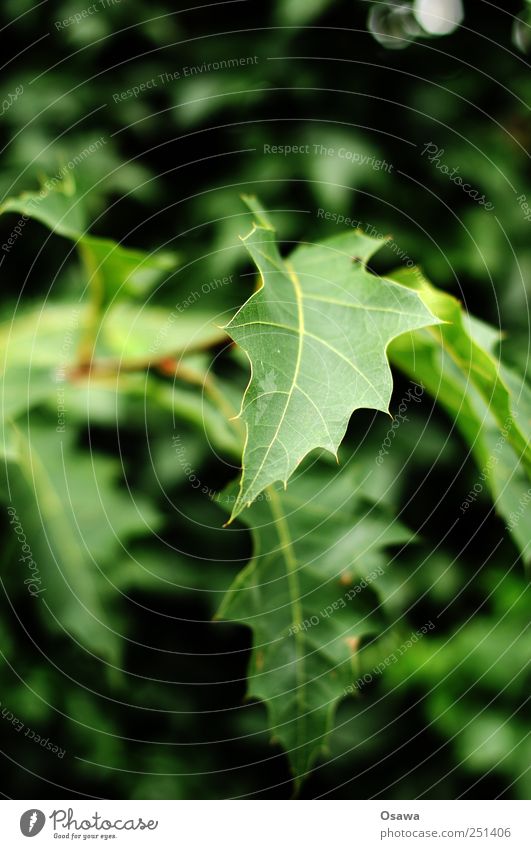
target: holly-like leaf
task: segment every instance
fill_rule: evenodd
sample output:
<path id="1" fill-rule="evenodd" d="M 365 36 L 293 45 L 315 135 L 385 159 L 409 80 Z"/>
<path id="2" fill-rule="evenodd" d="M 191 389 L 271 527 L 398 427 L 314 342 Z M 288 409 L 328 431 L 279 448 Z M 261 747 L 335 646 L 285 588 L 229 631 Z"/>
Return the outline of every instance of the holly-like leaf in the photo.
<path id="1" fill-rule="evenodd" d="M 244 348 L 251 362 L 252 376 L 240 409 L 247 428 L 240 490 L 232 515 L 233 519 L 273 481 L 287 481 L 304 456 L 318 446 L 336 454 L 353 410 L 364 407 L 387 412 L 393 384 L 385 349 L 391 340 L 406 331 L 439 323 L 417 294 L 400 285 L 368 273 L 365 263 L 384 242 L 354 230 L 320 244 L 299 246 L 286 261 L 280 256 L 273 227 L 253 199 L 248 199 L 257 219 L 244 243 L 259 270 L 263 286 L 236 313 L 225 330 Z"/>
<path id="2" fill-rule="evenodd" d="M 273 737 L 286 748 L 297 782 L 301 780 L 324 747 L 332 727 L 336 706 L 357 676 L 357 648 L 362 637 L 383 631 L 384 618 L 374 589 L 386 563 L 385 546 L 407 542 L 410 533 L 380 507 L 364 498 L 363 490 L 352 469 L 344 466 L 339 472 L 332 464 L 312 465 L 294 477 L 287 490 L 270 486 L 242 516 L 252 529 L 255 556 L 235 580 L 216 617 L 244 623 L 253 629 L 254 644 L 249 673 L 249 694 L 266 702 Z M 233 496 L 230 490 L 220 501 L 229 505 Z"/>

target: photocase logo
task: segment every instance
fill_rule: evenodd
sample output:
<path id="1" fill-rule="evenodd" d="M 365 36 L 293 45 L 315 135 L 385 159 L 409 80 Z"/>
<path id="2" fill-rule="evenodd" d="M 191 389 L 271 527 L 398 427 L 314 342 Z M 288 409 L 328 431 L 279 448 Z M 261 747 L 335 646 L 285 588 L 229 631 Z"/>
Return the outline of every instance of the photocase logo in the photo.
<path id="1" fill-rule="evenodd" d="M 37 809 L 31 809 L 22 814 L 20 821 L 20 828 L 23 835 L 27 837 L 32 837 L 40 833 L 45 824 L 46 818 L 44 813 Z"/>

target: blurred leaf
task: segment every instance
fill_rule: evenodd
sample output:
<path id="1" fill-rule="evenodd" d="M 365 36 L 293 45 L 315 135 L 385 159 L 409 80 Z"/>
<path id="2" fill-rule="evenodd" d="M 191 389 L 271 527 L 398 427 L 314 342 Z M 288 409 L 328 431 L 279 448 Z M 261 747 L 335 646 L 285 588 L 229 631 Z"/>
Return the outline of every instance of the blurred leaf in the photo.
<path id="1" fill-rule="evenodd" d="M 211 314 L 198 308 L 180 311 L 170 311 L 161 307 L 145 305 L 140 308 L 134 304 L 123 302 L 109 308 L 103 319 L 102 336 L 110 351 L 122 360 L 144 358 L 148 361 L 157 359 L 165 355 L 186 353 L 189 348 L 193 349 L 203 346 L 207 348 L 226 339 L 224 331 L 214 325 Z"/>
<path id="2" fill-rule="evenodd" d="M 144 299 L 163 276 L 174 268 L 177 260 L 175 255 L 167 253 L 148 253 L 124 247 L 111 240 L 103 239 L 97 237 L 80 235 L 77 244 L 89 273 L 89 284 L 96 289 L 101 308 L 125 296 L 136 299 Z"/>
<path id="3" fill-rule="evenodd" d="M 249 675 L 249 695 L 266 701 L 273 735 L 286 749 L 298 784 L 323 748 L 332 727 L 335 708 L 357 675 L 357 650 L 361 637 L 382 631 L 384 620 L 371 590 L 366 587 L 377 579 L 374 560 L 386 546 L 407 541 L 410 536 L 407 530 L 377 506 L 365 500 L 362 486 L 347 467 L 337 474 L 334 467 L 313 464 L 294 478 L 286 492 L 270 486 L 242 516 L 251 529 L 255 554 L 248 566 L 239 574 L 219 609 L 217 617 L 247 624 L 253 631 L 253 650 Z M 218 499 L 229 510 L 236 491 L 234 486 Z"/>
<path id="4" fill-rule="evenodd" d="M 237 431 L 229 419 L 232 412 L 230 408 L 225 411 L 212 401 L 211 397 L 200 389 L 202 380 L 206 378 L 204 374 L 198 371 L 193 374 L 197 377 L 197 386 L 188 386 L 175 382 L 171 385 L 164 383 L 151 383 L 149 387 L 149 400 L 164 410 L 171 412 L 176 420 L 180 420 L 194 425 L 207 441 L 216 449 L 237 458 L 241 455 L 242 443 Z M 178 438 L 178 427 L 174 420 L 172 437 Z M 224 382 L 217 380 L 220 390 L 224 393 Z"/>
<path id="5" fill-rule="evenodd" d="M 391 360 L 414 379 L 423 384 L 452 417 L 470 448 L 480 472 L 475 491 L 461 504 L 461 513 L 465 513 L 486 482 L 491 492 L 496 509 L 508 523 L 507 527 L 527 563 L 531 554 L 531 524 L 526 519 L 531 501 L 527 439 L 531 421 L 531 394 L 523 379 L 500 364 L 492 352 L 500 336 L 496 329 L 465 315 L 460 305 L 453 297 L 435 289 L 421 277 L 417 270 L 397 273 L 396 277 L 425 293 L 426 302 L 436 314 L 453 322 L 431 332 L 424 331 L 402 337 L 393 343 L 389 352 Z"/>
<path id="6" fill-rule="evenodd" d="M 23 528 L 41 579 L 38 597 L 48 627 L 78 642 L 92 652 L 117 664 L 120 652 L 120 637 L 111 624 L 108 603 L 114 593 L 105 578 L 105 567 L 133 536 L 151 531 L 159 522 L 158 516 L 145 501 L 133 498 L 115 486 L 119 465 L 115 460 L 94 454 L 90 456 L 75 449 L 72 433 L 58 435 L 51 427 L 33 421 L 27 433 L 16 427 L 17 462 L 9 464 L 6 473 L 11 501 Z"/>
<path id="7" fill-rule="evenodd" d="M 40 192 L 26 192 L 19 197 L 7 199 L 0 207 L 0 215 L 8 212 L 17 213 L 39 221 L 55 233 L 72 240 L 80 251 L 98 312 L 102 310 L 117 297 L 144 298 L 162 277 L 176 266 L 177 259 L 175 255 L 167 252 L 145 252 L 125 247 L 111 240 L 92 236 L 86 232 L 89 224 L 82 197 L 77 194 L 73 175 L 67 171 L 60 179 L 56 177 L 45 182 Z"/>
<path id="8" fill-rule="evenodd" d="M 20 196 L 8 198 L 0 206 L 0 214 L 10 213 L 16 213 L 38 221 L 57 234 L 74 240 L 78 239 L 81 233 L 85 232 L 88 222 L 81 198 L 76 195 L 76 186 L 73 176 L 68 172 L 59 178 L 55 177 L 48 183 L 44 182 L 39 192 L 23 192 Z"/>
<path id="9" fill-rule="evenodd" d="M 331 5 L 331 0 L 277 0 L 276 9 L 276 16 L 279 22 L 285 25 L 302 25 L 316 18 Z"/>
<path id="10" fill-rule="evenodd" d="M 1 407 L 3 419 L 16 417 L 23 411 L 39 404 L 49 398 L 56 403 L 60 385 L 64 379 L 64 370 L 73 363 L 83 321 L 80 316 L 80 304 L 58 304 L 45 305 L 29 310 L 22 310 L 0 326 L 0 368 L 2 372 L 2 400 Z"/>
<path id="11" fill-rule="evenodd" d="M 492 352 L 484 347 L 485 338 L 484 333 L 479 330 L 481 326 L 477 321 L 473 323 L 466 319 L 464 311 L 459 301 L 451 295 L 435 288 L 417 269 L 404 269 L 393 275 L 393 279 L 418 292 L 424 302 L 441 320 L 447 323 L 438 328 L 428 331 L 443 347 L 451 359 L 479 392 L 500 427 L 508 429 L 508 438 L 523 462 L 526 468 L 531 471 L 531 448 L 528 443 L 527 434 L 522 431 L 513 414 L 511 394 L 506 384 L 500 368 L 499 358 L 495 357 Z M 399 340 L 397 348 L 404 344 Z M 474 337 L 477 332 L 478 340 Z"/>
<path id="12" fill-rule="evenodd" d="M 451 741 L 464 768 L 482 773 L 492 770 L 523 778 L 527 770 L 529 753 L 528 730 L 514 710 L 519 705 L 525 705 L 529 690 L 529 587 L 521 576 L 508 572 L 491 576 L 490 584 L 493 600 L 508 593 L 510 597 L 497 601 L 491 618 L 480 614 L 461 626 L 453 633 L 421 641 L 401 658 L 401 665 L 390 665 L 386 673 L 390 688 L 402 686 L 405 679 L 410 687 L 424 681 L 427 693 L 424 703 L 431 723 Z"/>

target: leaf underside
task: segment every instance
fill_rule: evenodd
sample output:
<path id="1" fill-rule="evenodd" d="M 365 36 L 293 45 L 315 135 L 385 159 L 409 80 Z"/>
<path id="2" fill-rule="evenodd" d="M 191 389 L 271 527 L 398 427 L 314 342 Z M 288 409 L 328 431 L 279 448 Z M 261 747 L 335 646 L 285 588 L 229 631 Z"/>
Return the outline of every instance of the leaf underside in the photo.
<path id="1" fill-rule="evenodd" d="M 313 449 L 322 448 L 336 454 L 353 411 L 363 407 L 388 412 L 393 380 L 385 350 L 392 339 L 405 332 L 439 322 L 414 291 L 369 273 L 365 265 L 374 252 L 384 244 L 384 240 L 373 239 L 360 232 L 349 232 L 317 245 L 301 245 L 284 261 L 276 245 L 275 231 L 263 214 L 257 214 L 257 222 L 243 242 L 261 274 L 262 287 L 243 305 L 225 329 L 246 352 L 251 362 L 252 376 L 244 397 L 240 414 L 246 425 L 247 436 L 243 456 L 241 485 L 231 518 L 232 520 L 270 484 L 279 480 L 285 484 L 302 459 Z"/>

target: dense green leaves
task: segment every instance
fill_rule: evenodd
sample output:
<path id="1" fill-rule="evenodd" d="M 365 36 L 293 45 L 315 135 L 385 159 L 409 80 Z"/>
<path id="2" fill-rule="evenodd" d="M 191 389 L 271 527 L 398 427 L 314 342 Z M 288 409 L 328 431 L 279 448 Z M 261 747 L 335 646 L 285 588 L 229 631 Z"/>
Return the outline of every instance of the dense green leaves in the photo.
<path id="1" fill-rule="evenodd" d="M 358 676 L 357 653 L 361 638 L 380 633 L 386 623 L 375 593 L 385 562 L 384 547 L 408 541 L 409 532 L 386 512 L 364 497 L 360 474 L 345 466 L 339 473 L 333 465 L 313 463 L 295 476 L 286 491 L 270 486 L 242 516 L 252 529 L 255 556 L 233 583 L 217 616 L 246 624 L 253 629 L 253 651 L 249 674 L 249 695 L 266 701 L 273 737 L 286 748 L 297 782 L 306 774 L 324 745 L 333 725 L 336 706 Z"/>
<path id="2" fill-rule="evenodd" d="M 183 312 L 130 302 L 146 294 L 169 265 L 153 265 L 147 255 L 80 234 L 54 194 L 52 207 L 34 217 L 77 243 L 92 282 L 92 309 L 72 303 L 55 303 L 22 313 L 2 328 L 4 418 L 20 420 L 5 430 L 9 496 L 42 564 L 43 610 L 49 625 L 115 665 L 119 658 L 122 638 L 106 624 L 105 603 L 123 587 L 160 590 L 160 577 L 171 587 L 189 561 L 179 555 L 174 567 L 146 571 L 124 554 L 117 572 L 113 560 L 126 542 L 157 527 L 160 517 L 143 498 L 132 500 L 116 486 L 117 465 L 98 454 L 87 457 L 75 447 L 75 428 L 84 422 L 126 421 L 135 404 L 173 418 L 174 443 L 166 437 L 161 455 L 183 479 L 196 478 L 181 434 L 190 425 L 227 458 L 243 456 L 242 481 L 218 501 L 233 507 L 231 520 L 249 505 L 243 517 L 253 536 L 254 556 L 228 590 L 216 617 L 248 625 L 254 632 L 248 691 L 267 705 L 271 735 L 286 751 L 298 785 L 325 749 L 337 706 L 373 656 L 379 660 L 394 630 L 390 620 L 401 613 L 394 579 L 386 577 L 386 547 L 410 540 L 406 528 L 370 498 L 361 470 L 318 461 L 299 465 L 315 447 L 336 454 L 353 410 L 363 407 L 389 412 L 392 378 L 387 356 L 431 392 L 456 421 L 524 557 L 529 538 L 521 507 L 527 507 L 526 433 L 529 423 L 528 391 L 521 378 L 501 366 L 496 357 L 497 332 L 466 315 L 456 300 L 431 286 L 416 269 L 379 278 L 367 270 L 367 262 L 384 242 L 353 230 L 318 244 L 300 244 L 287 259 L 281 258 L 272 224 L 253 198 L 247 201 L 257 221 L 243 242 L 261 274 L 262 286 L 239 310 L 226 329 L 251 360 L 252 374 L 239 414 L 246 427 L 245 445 L 237 410 L 239 386 L 211 372 L 207 349 L 226 339 L 207 313 L 195 308 Z M 48 418 L 32 418 L 29 429 L 20 427 L 21 412 L 40 405 Z M 8 203 L 5 211 L 29 211 L 28 200 Z M 91 370 L 82 369 L 89 339 Z M 50 427 L 50 414 L 59 421 L 55 434 Z M 461 513 L 466 513 L 470 499 L 464 496 Z M 362 648 L 364 638 L 373 640 L 369 649 Z M 211 499 L 214 490 L 200 484 Z"/>
<path id="3" fill-rule="evenodd" d="M 247 427 L 240 492 L 232 514 L 233 519 L 268 485 L 276 481 L 286 482 L 307 453 L 318 446 L 336 454 L 353 410 L 364 407 L 387 412 L 392 388 L 392 379 L 385 349 L 392 339 L 404 332 L 439 322 L 416 294 L 395 283 L 372 276 L 366 269 L 367 261 L 382 243 L 359 232 L 350 232 L 316 245 L 301 245 L 285 260 L 280 256 L 273 227 L 252 198 L 249 203 L 256 215 L 256 223 L 243 242 L 260 271 L 262 286 L 241 308 L 225 329 L 246 351 L 252 364 L 252 376 L 243 401 L 241 414 Z"/>
<path id="4" fill-rule="evenodd" d="M 352 409 L 363 406 L 387 411 L 392 385 L 385 351 L 390 340 L 393 360 L 436 396 L 453 416 L 468 442 L 503 515 L 509 522 L 525 495 L 528 412 L 517 411 L 516 395 L 527 397 L 529 391 L 507 369 L 503 372 L 493 350 L 499 334 L 487 326 L 466 316 L 457 300 L 430 285 L 417 269 L 390 276 L 399 286 L 369 274 L 364 265 L 382 242 L 350 232 L 319 245 L 301 245 L 284 261 L 277 250 L 273 226 L 251 199 L 257 222 L 244 242 L 260 272 L 263 285 L 240 310 L 226 329 L 250 356 L 253 374 L 243 401 L 242 414 L 247 426 L 241 486 L 231 518 L 257 498 L 243 517 L 253 531 L 255 555 L 227 595 L 218 616 L 248 624 L 253 630 L 254 646 L 250 671 L 249 694 L 267 702 L 273 736 L 286 748 L 297 779 L 306 774 L 331 730 L 335 707 L 350 684 L 356 664 L 364 661 L 358 651 L 360 638 L 383 630 L 382 614 L 374 613 L 372 590 L 347 604 L 341 590 L 343 574 L 365 578 L 374 553 L 387 543 L 407 540 L 403 530 L 371 506 L 367 509 L 351 477 L 345 473 L 335 476 L 331 468 L 309 469 L 292 479 L 285 493 L 267 484 L 286 480 L 309 451 L 318 446 L 335 453 Z M 511 530 L 525 552 L 528 532 L 515 521 Z M 462 513 L 470 506 L 464 498 Z"/>
<path id="5" fill-rule="evenodd" d="M 527 701 L 529 693 L 529 615 L 530 587 L 526 578 L 516 570 L 492 569 L 482 578 L 488 592 L 492 612 L 481 611 L 451 636 L 452 651 L 446 636 L 432 635 L 429 640 L 422 640 L 409 652 L 405 654 L 400 665 L 390 665 L 388 685 L 390 690 L 424 685 L 427 695 L 422 707 L 431 728 L 443 739 L 448 740 L 454 754 L 466 771 L 479 776 L 492 775 L 499 771 L 516 782 L 521 798 L 527 798 L 531 790 L 531 782 L 528 768 L 531 751 L 528 724 L 524 710 L 514 711 L 520 700 Z"/>
<path id="6" fill-rule="evenodd" d="M 267 798 L 293 795 L 284 748 L 271 743 L 265 704 L 242 698 L 253 628 L 209 620 L 251 551 L 252 537 L 209 499 L 239 473 L 245 420 L 231 421 L 240 409 L 250 367 L 244 350 L 226 340 L 205 349 L 253 290 L 254 269 L 239 238 L 250 226 L 238 192 L 256 192 L 272 211 L 285 257 L 302 239 L 319 244 L 350 226 L 394 236 L 368 263 L 372 272 L 418 261 L 436 287 L 458 292 L 467 310 L 500 327 L 504 342 L 473 323 L 476 342 L 516 371 L 499 373 L 510 394 L 510 414 L 526 439 L 530 415 L 524 406 L 529 348 L 528 280 L 531 274 L 528 126 L 531 77 L 525 60 L 527 0 L 511 4 L 464 4 L 463 26 L 448 36 L 423 35 L 411 12 L 428 5 L 276 0 L 268 4 L 230 2 L 188 11 L 159 0 L 134 3 L 101 2 L 81 21 L 83 4 L 64 0 L 55 4 L 6 1 L 0 8 L 5 45 L 2 106 L 3 150 L 0 201 L 35 186 L 31 223 L 17 200 L 8 201 L 0 218 L 3 394 L 7 458 L 13 500 L 47 589 L 33 599 L 23 580 L 30 572 L 5 508 L 0 627 L 1 708 L 67 750 L 59 761 L 2 720 L 5 792 L 11 798 Z M 389 416 L 359 409 L 351 418 L 340 452 L 342 466 L 320 466 L 331 481 L 350 456 L 365 481 L 362 490 L 417 530 L 415 546 L 378 554 L 384 573 L 349 604 L 354 626 L 370 597 L 382 607 L 373 619 L 377 641 L 362 640 L 351 682 L 395 651 L 381 631 L 385 619 L 404 639 L 431 619 L 436 627 L 353 697 L 339 704 L 328 755 L 299 792 L 306 798 L 530 798 L 530 752 L 526 722 L 529 601 L 524 570 L 504 525 L 510 528 L 524 560 L 529 536 L 530 483 L 505 424 L 507 406 L 492 410 L 491 383 L 478 386 L 467 348 L 421 329 L 396 338 L 387 349 L 395 380 Z M 53 562 L 63 530 L 41 501 L 48 487 L 76 522 L 69 589 Z M 36 497 L 22 474 L 17 431 L 46 466 L 49 482 Z M 181 266 L 144 276 L 143 257 L 118 248 L 178 248 Z M 126 499 L 155 513 L 157 531 L 120 525 Z M 74 594 L 106 625 L 96 635 Z M 94 547 L 96 525 L 106 550 L 85 558 L 84 538 Z M 112 652 L 125 671 L 111 682 L 106 672 Z M 108 538 L 102 499 L 121 544 Z M 213 293 L 210 283 L 227 275 L 233 283 Z M 270 545 L 277 537 L 274 528 L 254 535 Z M 73 511 L 65 497 L 62 442 Z M 271 620 L 267 584 L 259 596 Z M 252 521 L 259 499 L 240 518 Z M 369 520 L 365 501 L 357 530 Z M 411 401 L 410 380 L 422 385 Z M 470 328 L 463 310 L 464 345 Z M 297 485 L 298 467 L 284 495 Z"/>
<path id="7" fill-rule="evenodd" d="M 33 309 L 21 308 L 0 326 L 0 366 L 3 376 L 0 408 L 3 419 L 14 419 L 26 410 L 44 403 L 56 407 L 60 396 L 60 405 L 76 412 L 84 403 L 84 416 L 99 420 L 102 408 L 109 410 L 108 399 L 117 394 L 139 396 L 148 389 L 151 399 L 207 431 L 213 443 L 234 449 L 235 437 L 233 430 L 209 400 L 200 397 L 196 387 L 201 385 L 208 362 L 192 373 L 196 391 L 192 394 L 178 387 L 172 391 L 130 378 L 127 372 L 155 370 L 160 366 L 175 371 L 183 354 L 209 347 L 225 339 L 224 333 L 214 324 L 212 314 L 202 309 L 187 310 L 179 304 L 172 310 L 144 301 L 156 283 L 175 266 L 175 257 L 168 253 L 150 253 L 126 248 L 110 240 L 88 235 L 86 231 L 88 221 L 83 202 L 71 175 L 67 174 L 62 180 L 47 180 L 39 192 L 28 192 L 6 200 L 0 208 L 0 213 L 15 213 L 39 221 L 55 233 L 73 241 L 81 256 L 84 270 L 83 284 L 88 284 L 90 298 L 67 302 L 50 301 Z"/>

